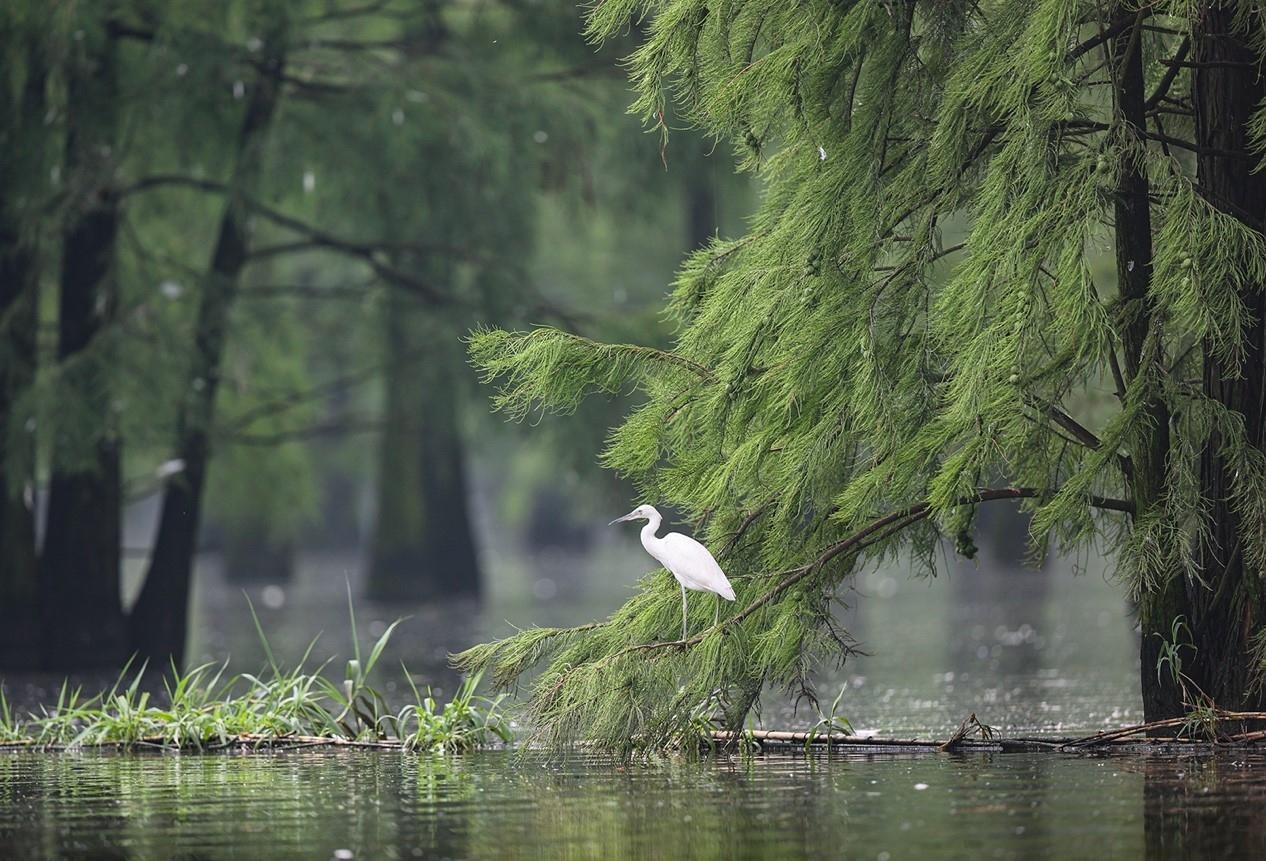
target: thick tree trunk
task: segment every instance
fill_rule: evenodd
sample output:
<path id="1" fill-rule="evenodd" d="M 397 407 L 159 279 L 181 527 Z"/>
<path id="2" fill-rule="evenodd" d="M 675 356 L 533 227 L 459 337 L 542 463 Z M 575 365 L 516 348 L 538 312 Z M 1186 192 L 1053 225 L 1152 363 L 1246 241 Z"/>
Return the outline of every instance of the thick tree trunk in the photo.
<path id="1" fill-rule="evenodd" d="M 125 623 L 119 590 L 121 526 L 120 446 L 112 412 L 108 346 L 101 341 L 114 316 L 117 299 L 115 253 L 119 216 L 113 181 L 117 94 L 115 39 L 106 32 L 70 73 L 67 90 L 66 176 L 75 209 L 63 235 L 60 293 L 58 307 L 58 356 L 80 407 L 73 425 L 59 424 L 55 429 L 47 513 L 39 580 L 45 666 L 63 670 L 120 663 L 126 652 Z"/>
<path id="2" fill-rule="evenodd" d="M 1204 583 L 1187 582 L 1184 613 L 1196 650 L 1184 656 L 1184 671 L 1201 690 L 1223 708 L 1256 710 L 1266 708 L 1264 693 L 1250 690 L 1253 667 L 1250 640 L 1262 627 L 1262 571 L 1246 567 L 1241 520 L 1230 502 L 1235 471 L 1219 450 L 1223 441 L 1215 435 L 1202 455 L 1200 473 L 1203 492 L 1211 504 L 1212 541 L 1201 548 L 1200 566 Z M 1257 38 L 1261 21 L 1254 15 L 1252 34 L 1233 26 L 1234 9 L 1218 5 L 1205 11 L 1194 44 L 1195 68 L 1192 99 L 1196 112 L 1197 144 L 1205 150 L 1197 159 L 1199 186 L 1211 205 L 1252 222 L 1259 229 L 1266 216 L 1266 177 L 1255 170 L 1256 158 L 1250 158 L 1248 122 L 1266 97 L 1266 79 L 1248 40 Z M 1204 346 L 1203 394 L 1243 417 L 1249 446 L 1263 449 L 1266 389 L 1266 305 L 1260 285 L 1254 285 L 1239 295 L 1246 311 L 1243 334 L 1247 348 L 1238 373 L 1208 345 Z M 1239 156 L 1217 155 L 1213 152 L 1244 153 Z"/>
<path id="3" fill-rule="evenodd" d="M 1212 540 L 1200 547 L 1200 579 L 1173 576 L 1159 592 L 1143 596 L 1140 606 L 1142 634 L 1140 667 L 1145 714 L 1148 721 L 1179 716 L 1203 693 L 1225 709 L 1260 709 L 1266 706 L 1262 691 L 1252 689 L 1253 658 L 1250 640 L 1260 630 L 1261 572 L 1247 570 L 1242 545 L 1241 525 L 1230 498 L 1234 469 L 1221 454 L 1222 440 L 1215 436 L 1201 458 L 1201 486 L 1208 503 Z M 1246 31 L 1234 26 L 1234 7 L 1212 2 L 1199 16 L 1200 27 L 1194 36 L 1192 102 L 1196 112 L 1197 182 L 1210 204 L 1259 228 L 1266 217 L 1266 180 L 1252 169 L 1256 161 L 1250 157 L 1248 122 L 1266 94 L 1266 88 Z M 1249 445 L 1263 448 L 1263 398 L 1266 394 L 1266 305 L 1256 287 L 1243 290 L 1246 354 L 1237 375 L 1206 343 L 1203 358 L 1203 394 L 1243 417 Z M 1163 460 L 1141 460 L 1135 456 L 1135 504 L 1142 513 L 1150 503 Z M 1178 637 L 1192 647 L 1179 650 L 1186 682 L 1177 684 L 1172 673 L 1157 672 L 1163 643 L 1172 640 L 1178 619 L 1187 627 Z M 1141 453 L 1153 459 L 1161 447 Z M 1165 427 L 1157 414 L 1157 435 Z"/>
<path id="4" fill-rule="evenodd" d="M 39 640 L 35 531 L 30 495 L 34 482 L 33 438 L 14 411 L 15 403 L 33 379 L 35 364 L 36 294 L 36 251 L 22 237 L 6 206 L 0 213 L 0 668 L 32 668 L 38 664 Z"/>
<path id="5" fill-rule="evenodd" d="M 436 337 L 429 338 L 432 346 L 419 357 L 416 346 L 426 335 L 426 321 L 409 312 L 410 298 L 396 295 L 387 323 L 388 367 L 386 401 L 387 426 L 381 443 L 377 514 L 372 541 L 367 596 L 381 600 L 411 600 L 480 595 L 481 577 L 468 507 L 463 445 L 457 422 L 457 392 L 455 375 L 461 367 L 452 347 Z"/>
<path id="6" fill-rule="evenodd" d="M 194 349 L 183 403 L 177 417 L 176 458 L 183 462 L 183 471 L 169 482 L 164 493 L 157 535 L 143 587 L 131 614 L 131 643 L 138 654 L 165 666 L 169 661 L 182 664 L 186 638 L 191 575 L 200 521 L 200 512 L 210 451 L 210 431 L 229 314 L 248 255 L 246 193 L 253 190 L 261 168 L 264 143 L 277 104 L 284 58 L 276 52 L 264 60 L 251 93 L 238 137 L 237 158 L 208 273 L 203 281 L 194 334 Z"/>
<path id="7" fill-rule="evenodd" d="M 26 57 L 28 73 L 25 86 L 17 99 L 9 87 L 0 87 L 0 148 L 6 155 L 0 162 L 0 668 L 29 669 L 38 666 L 40 642 L 38 617 L 37 556 L 33 503 L 35 475 L 35 438 L 25 416 L 14 411 L 34 379 L 37 357 L 36 331 L 38 319 L 39 243 L 27 214 L 41 198 L 30 179 L 44 176 L 46 68 L 36 37 L 32 38 L 32 49 Z"/>
<path id="8" fill-rule="evenodd" d="M 24 426 L 25 420 L 14 412 L 18 400 L 33 380 L 36 360 L 35 336 L 37 319 L 38 253 L 31 238 L 23 235 L 20 212 L 11 202 L 17 197 L 11 175 L 6 175 L 0 194 L 0 668 L 31 668 L 38 664 L 39 646 L 35 529 L 30 495 L 34 482 L 34 438 Z M 0 101 L 0 113 L 7 114 L 11 107 Z"/>
<path id="9" fill-rule="evenodd" d="M 1123 325 L 1123 357 L 1127 381 L 1154 371 L 1160 355 L 1145 353 L 1148 332 L 1157 317 L 1149 293 L 1153 264 L 1152 235 L 1148 179 L 1140 158 L 1128 154 L 1122 161 L 1114 209 L 1117 275 L 1123 305 L 1131 310 Z M 1182 583 L 1176 576 L 1162 581 L 1156 590 L 1141 594 L 1138 608 L 1141 632 L 1140 651 L 1140 683 L 1147 719 L 1171 715 L 1182 703 L 1177 689 L 1155 673 L 1163 638 L 1169 638 L 1171 625 L 1181 603 Z M 1129 479 L 1136 517 L 1146 517 L 1160 501 L 1165 479 L 1165 464 L 1169 449 L 1169 413 L 1158 396 L 1145 408 L 1151 431 L 1131 455 Z M 1142 35 L 1128 25 L 1112 43 L 1116 72 L 1115 105 L 1125 123 L 1134 133 L 1140 152 L 1145 145 L 1142 135 L 1146 128 Z M 1136 13 L 1128 7 L 1121 12 L 1127 22 L 1136 22 Z"/>

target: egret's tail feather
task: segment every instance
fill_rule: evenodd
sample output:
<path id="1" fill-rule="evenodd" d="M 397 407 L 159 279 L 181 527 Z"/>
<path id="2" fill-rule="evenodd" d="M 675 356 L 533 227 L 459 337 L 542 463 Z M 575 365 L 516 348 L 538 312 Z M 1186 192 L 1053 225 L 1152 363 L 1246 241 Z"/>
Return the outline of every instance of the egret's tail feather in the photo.
<path id="1" fill-rule="evenodd" d="M 736 600 L 735 593 L 731 585 L 727 582 L 717 592 L 721 597 L 728 601 L 732 601 Z"/>

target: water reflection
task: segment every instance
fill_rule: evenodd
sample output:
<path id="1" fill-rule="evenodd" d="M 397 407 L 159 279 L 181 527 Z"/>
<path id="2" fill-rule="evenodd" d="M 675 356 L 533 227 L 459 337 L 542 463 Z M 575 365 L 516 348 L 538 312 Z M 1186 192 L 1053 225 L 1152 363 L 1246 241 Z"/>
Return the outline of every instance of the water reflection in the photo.
<path id="1" fill-rule="evenodd" d="M 1262 815 L 1266 797 L 1266 763 L 1258 756 L 1227 756 L 1214 758 L 1178 758 L 1161 761 L 1146 759 L 1140 764 L 1144 775 L 1144 810 L 1148 856 L 1153 857 L 1266 857 L 1266 818 Z"/>
<path id="2" fill-rule="evenodd" d="M 580 754 L 561 760 L 498 752 L 453 759 L 356 752 L 294 752 L 274 755 L 205 757 L 0 754 L 0 843 L 7 857 L 226 858 L 699 858 L 954 857 L 1206 856 L 1263 858 L 1266 838 L 1259 813 L 1266 790 L 1266 757 L 1058 757 L 1025 755 L 718 758 L 695 763 L 676 758 L 629 766 Z"/>

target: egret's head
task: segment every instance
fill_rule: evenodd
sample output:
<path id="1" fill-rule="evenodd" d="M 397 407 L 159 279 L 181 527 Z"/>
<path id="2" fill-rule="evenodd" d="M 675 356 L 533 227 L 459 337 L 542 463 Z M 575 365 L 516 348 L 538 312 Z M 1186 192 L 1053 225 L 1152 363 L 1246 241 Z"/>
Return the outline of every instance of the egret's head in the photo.
<path id="1" fill-rule="evenodd" d="M 648 520 L 660 517 L 655 508 L 649 505 L 640 505 L 632 511 L 625 515 L 612 521 L 609 525 L 613 525 L 617 523 L 636 520 Z"/>

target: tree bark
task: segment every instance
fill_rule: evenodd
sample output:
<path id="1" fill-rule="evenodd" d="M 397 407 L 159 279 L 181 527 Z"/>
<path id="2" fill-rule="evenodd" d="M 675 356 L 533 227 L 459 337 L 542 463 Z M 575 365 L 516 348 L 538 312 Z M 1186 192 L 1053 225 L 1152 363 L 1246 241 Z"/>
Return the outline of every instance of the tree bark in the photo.
<path id="1" fill-rule="evenodd" d="M 119 214 L 113 174 L 118 101 L 116 43 L 109 29 L 89 39 L 83 57 L 71 65 L 67 86 L 67 131 L 65 172 L 74 212 L 63 232 L 57 354 L 82 415 L 55 427 L 46 526 L 40 563 L 39 583 L 45 667 L 64 669 L 117 664 L 126 656 L 125 624 L 119 589 L 121 529 L 120 444 L 112 411 L 109 346 L 104 335 L 114 317 L 118 291 L 115 257 Z"/>
<path id="2" fill-rule="evenodd" d="M 1246 711 L 1266 708 L 1266 696 L 1251 690 L 1253 667 L 1251 639 L 1261 628 L 1261 571 L 1247 567 L 1241 521 L 1230 500 L 1235 470 L 1219 450 L 1224 440 L 1215 435 L 1202 454 L 1200 469 L 1202 491 L 1211 506 L 1212 541 L 1202 546 L 1199 565 L 1204 583 L 1187 582 L 1184 616 L 1196 649 L 1184 657 L 1184 670 L 1201 690 L 1223 708 Z M 1238 217 L 1255 219 L 1259 225 L 1266 216 L 1266 177 L 1254 169 L 1255 161 L 1211 154 L 1215 152 L 1250 152 L 1248 122 L 1266 97 L 1266 82 L 1255 51 L 1249 44 L 1262 22 L 1255 12 L 1252 34 L 1234 25 L 1235 9 L 1229 4 L 1213 4 L 1204 12 L 1194 43 L 1193 103 L 1196 111 L 1196 139 L 1203 152 L 1197 158 L 1197 179 L 1210 204 Z M 1247 348 L 1238 372 L 1205 343 L 1202 393 L 1243 417 L 1249 446 L 1263 449 L 1263 406 L 1266 395 L 1266 304 L 1261 285 L 1252 285 L 1239 293 L 1246 312 L 1243 334 Z"/>
<path id="3" fill-rule="evenodd" d="M 36 538 L 31 496 L 35 477 L 34 436 L 25 425 L 25 418 L 15 412 L 23 393 L 27 391 L 35 376 L 39 265 L 38 241 L 32 230 L 23 227 L 28 223 L 23 202 L 35 197 L 26 177 L 43 175 L 42 166 L 45 71 L 41 56 L 34 50 L 28 58 L 28 78 L 20 99 L 11 99 L 9 87 L 0 87 L 0 146 L 7 155 L 0 165 L 0 668 L 29 669 L 39 665 L 39 644 Z"/>
<path id="4" fill-rule="evenodd" d="M 143 587 L 131 614 L 131 643 L 138 655 L 165 664 L 182 665 L 186 639 L 191 576 L 200 521 L 200 514 L 210 449 L 210 431 L 229 314 L 248 255 L 246 193 L 253 191 L 260 173 L 265 142 L 278 101 L 284 58 L 278 40 L 270 40 L 260 71 L 251 91 L 238 137 L 236 161 L 208 273 L 203 280 L 194 333 L 194 348 L 183 402 L 177 416 L 175 457 L 183 462 L 183 471 L 169 481 L 164 492 L 157 535 Z"/>
<path id="5" fill-rule="evenodd" d="M 430 347 L 419 355 L 418 344 L 425 342 L 427 322 L 408 312 L 413 301 L 397 294 L 392 299 L 387 325 L 386 426 L 380 449 L 378 500 L 366 593 L 377 600 L 421 600 L 450 597 L 478 597 L 481 592 L 481 576 L 468 506 L 463 444 L 457 422 L 457 373 L 462 366 L 451 347 L 436 336 L 429 337 Z"/>
<path id="6" fill-rule="evenodd" d="M 1112 28 L 1122 27 L 1110 46 L 1115 68 L 1115 105 L 1140 154 L 1128 153 L 1122 160 L 1114 205 L 1114 230 L 1118 284 L 1125 316 L 1122 328 L 1123 354 L 1126 378 L 1131 381 L 1142 375 L 1157 373 L 1158 352 L 1147 353 L 1148 334 L 1159 318 L 1149 293 L 1153 264 L 1152 233 L 1148 179 L 1141 158 L 1146 128 L 1145 86 L 1142 33 L 1137 32 L 1138 21 L 1134 9 L 1122 8 Z M 1168 679 L 1155 673 L 1163 638 L 1169 638 L 1172 621 L 1180 606 L 1182 585 L 1178 577 L 1161 578 L 1156 590 L 1141 594 L 1138 609 L 1140 624 L 1140 681 L 1146 719 L 1170 716 L 1181 704 L 1180 692 Z M 1165 465 L 1170 443 L 1168 409 L 1157 394 L 1145 407 L 1150 430 L 1131 454 L 1129 479 L 1135 519 L 1149 517 L 1161 500 L 1165 478 Z"/>

